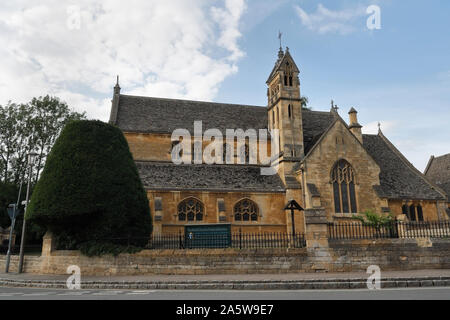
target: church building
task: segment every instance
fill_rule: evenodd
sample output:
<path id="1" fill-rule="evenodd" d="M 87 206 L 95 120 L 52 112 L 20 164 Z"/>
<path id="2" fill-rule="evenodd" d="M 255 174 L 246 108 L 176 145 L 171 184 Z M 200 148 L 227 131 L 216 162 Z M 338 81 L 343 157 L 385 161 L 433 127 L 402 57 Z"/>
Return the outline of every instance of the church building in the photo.
<path id="1" fill-rule="evenodd" d="M 253 106 L 123 95 L 119 84 L 115 85 L 109 122 L 119 127 L 126 137 L 148 196 L 155 233 L 170 234 L 176 233 L 188 225 L 230 225 L 232 231 L 253 232 L 290 232 L 292 225 L 290 213 L 284 209 L 289 200 L 295 200 L 304 208 L 325 208 L 329 222 L 338 221 L 350 221 L 354 215 L 369 210 L 382 214 L 402 215 L 412 221 L 434 221 L 448 219 L 446 193 L 415 168 L 384 135 L 381 130 L 375 135 L 362 134 L 362 127 L 358 122 L 357 112 L 353 107 L 349 112 L 349 123 L 340 117 L 334 104 L 329 112 L 313 111 L 302 107 L 300 71 L 289 51 L 280 49 L 277 60 L 267 81 L 267 95 L 268 101 L 266 106 Z M 203 129 L 218 129 L 224 133 L 228 129 L 262 129 L 279 129 L 279 146 L 277 173 L 273 175 L 261 175 L 261 168 L 267 166 L 258 162 L 254 164 L 239 162 L 216 164 L 175 164 L 172 160 L 172 151 L 175 144 L 171 139 L 174 129 L 185 128 L 195 137 L 194 121 L 202 121 Z M 295 227 L 298 232 L 304 232 L 304 222 L 303 211 L 295 215 Z M 238 143 L 224 145 L 225 155 L 231 148 L 237 152 Z M 207 148 L 205 142 L 192 148 Z M 266 146 L 270 151 L 271 143 L 269 139 Z M 248 145 L 244 153 L 248 155 Z"/>

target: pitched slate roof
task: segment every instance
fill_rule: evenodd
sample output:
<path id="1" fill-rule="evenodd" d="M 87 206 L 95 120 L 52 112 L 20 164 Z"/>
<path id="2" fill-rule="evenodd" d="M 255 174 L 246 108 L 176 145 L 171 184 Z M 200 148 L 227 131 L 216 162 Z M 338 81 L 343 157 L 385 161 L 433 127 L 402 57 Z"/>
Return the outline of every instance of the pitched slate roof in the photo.
<path id="1" fill-rule="evenodd" d="M 170 134 L 176 129 L 180 128 L 187 129 L 193 134 L 194 121 L 203 121 L 203 130 L 215 128 L 220 130 L 225 134 L 225 129 L 267 129 L 268 117 L 266 107 L 217 103 L 196 101 L 120 95 L 119 102 L 115 124 L 124 132 L 155 133 L 165 133 Z M 306 148 L 310 148 L 316 139 L 322 135 L 333 121 L 334 117 L 330 112 L 303 110 L 304 144 Z"/>
<path id="2" fill-rule="evenodd" d="M 327 130 L 330 126 L 335 120 L 335 116 L 330 112 L 322 112 L 318 111 L 302 110 L 303 118 L 303 127 L 304 143 L 305 155 L 307 154 Z"/>
<path id="3" fill-rule="evenodd" d="M 153 190 L 203 190 L 224 192 L 225 191 L 268 192 L 284 192 L 285 190 L 283 183 L 278 175 L 266 176 L 261 175 L 260 167 L 256 166 L 238 165 L 176 165 L 170 162 L 136 162 L 137 167 L 145 188 Z"/>
<path id="4" fill-rule="evenodd" d="M 171 133 L 178 128 L 187 129 L 193 134 L 194 121 L 203 121 L 203 129 L 219 129 L 225 134 L 225 129 L 230 129 L 239 128 L 244 130 L 251 129 L 262 129 L 267 128 L 267 112 L 266 108 L 256 106 L 236 105 L 219 103 L 169 99 L 120 95 L 119 101 L 119 105 L 115 124 L 125 132 L 156 133 Z"/>
<path id="5" fill-rule="evenodd" d="M 414 168 L 386 138 L 382 135 L 363 135 L 363 142 L 364 146 L 368 152 L 378 164 L 381 170 L 380 177 L 380 181 L 381 185 L 374 188 L 380 197 L 392 199 L 407 199 L 412 200 L 416 199 L 427 200 L 443 200 L 444 196 L 434 188 L 420 172 Z"/>
<path id="6" fill-rule="evenodd" d="M 438 157 L 431 157 L 430 161 L 425 171 L 426 177 L 443 189 L 447 194 L 448 197 L 450 197 L 450 154 L 449 154 Z"/>

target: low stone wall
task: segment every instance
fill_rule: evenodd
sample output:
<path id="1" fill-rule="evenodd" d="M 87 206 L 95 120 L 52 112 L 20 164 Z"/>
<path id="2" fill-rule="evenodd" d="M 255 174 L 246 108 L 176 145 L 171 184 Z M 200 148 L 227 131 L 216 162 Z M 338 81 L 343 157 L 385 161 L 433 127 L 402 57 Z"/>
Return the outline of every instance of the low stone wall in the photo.
<path id="1" fill-rule="evenodd" d="M 450 240 L 432 239 L 423 238 L 419 239 L 398 239 L 376 240 L 349 240 L 329 241 L 329 250 L 331 259 L 329 271 L 341 272 L 358 271 L 365 271 L 369 265 L 377 265 L 383 270 L 387 271 L 406 270 L 429 269 L 450 269 Z"/>
<path id="2" fill-rule="evenodd" d="M 53 251 L 50 256 L 44 256 L 38 257 L 26 256 L 24 262 L 24 272 L 29 273 L 52 274 L 66 274 L 67 267 L 71 265 L 80 266 L 83 275 L 136 275 L 155 274 L 174 275 L 178 274 L 187 275 L 216 274 L 288 273 L 303 272 L 308 269 L 306 249 L 286 249 L 248 250 L 219 249 L 215 250 L 144 250 L 136 254 L 121 254 L 115 257 L 110 255 L 99 257 L 85 257 L 77 251 Z M 11 272 L 16 271 L 18 262 L 17 256 L 11 259 Z M 4 258 L 2 258 L 0 263 L 4 264 Z"/>
<path id="3" fill-rule="evenodd" d="M 450 269 L 450 240 L 432 240 L 428 239 L 406 240 L 395 239 L 387 240 L 329 241 L 329 248 L 287 249 L 240 250 L 231 249 L 201 250 L 145 250 L 136 254 L 122 254 L 118 256 L 88 257 L 82 255 L 77 251 L 53 251 L 42 256 L 26 256 L 24 262 L 24 272 L 29 273 L 52 274 L 66 274 L 67 266 L 76 265 L 80 267 L 83 275 L 143 275 L 158 274 L 171 275 L 236 274 L 276 273 L 325 272 L 343 272 L 366 271 L 369 265 L 378 265 L 383 271 L 426 269 Z M 18 263 L 18 256 L 13 256 L 11 262 L 11 272 L 16 272 Z M 0 260 L 0 265 L 4 266 L 5 260 L 4 255 Z"/>

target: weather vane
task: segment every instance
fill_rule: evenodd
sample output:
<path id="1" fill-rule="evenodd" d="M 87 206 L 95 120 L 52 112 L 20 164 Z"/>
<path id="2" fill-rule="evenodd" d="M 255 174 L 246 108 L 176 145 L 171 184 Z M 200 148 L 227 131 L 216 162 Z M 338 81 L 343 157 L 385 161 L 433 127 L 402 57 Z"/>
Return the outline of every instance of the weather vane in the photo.
<path id="1" fill-rule="evenodd" d="M 283 33 L 282 35 L 281 31 L 279 31 L 278 36 L 280 43 L 280 50 L 282 47 L 282 37 Z"/>

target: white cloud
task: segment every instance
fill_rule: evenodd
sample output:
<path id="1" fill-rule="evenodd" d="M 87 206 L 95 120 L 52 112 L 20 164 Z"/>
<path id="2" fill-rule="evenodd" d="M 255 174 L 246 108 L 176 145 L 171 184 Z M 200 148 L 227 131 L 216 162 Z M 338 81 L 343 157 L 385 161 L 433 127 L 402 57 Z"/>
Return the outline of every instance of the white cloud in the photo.
<path id="1" fill-rule="evenodd" d="M 237 63 L 244 55 L 238 43 L 240 37 L 239 24 L 246 7 L 245 0 L 212 1 L 208 0 L 145 0 L 130 0 L 125 3 L 119 0 L 82 0 L 74 2 L 53 0 L 43 0 L 38 3 L 22 0 L 14 0 L 2 5 L 0 13 L 0 41 L 4 44 L 0 49 L 0 104 L 10 100 L 20 102 L 26 101 L 35 96 L 50 94 L 57 95 L 78 110 L 87 110 L 89 116 L 105 120 L 108 118 L 115 75 L 119 73 L 123 93 L 207 100 L 213 100 L 222 81 L 228 76 L 237 72 Z M 73 5 L 80 7 L 80 29 L 69 28 L 73 23 Z"/>
<path id="2" fill-rule="evenodd" d="M 334 33 L 345 35 L 353 32 L 357 29 L 352 23 L 357 19 L 366 15 L 366 7 L 360 6 L 353 8 L 333 11 L 327 8 L 323 5 L 319 3 L 316 12 L 309 14 L 299 6 L 295 4 L 294 8 L 303 25 L 312 31 L 319 33 L 319 34 Z"/>
<path id="3" fill-rule="evenodd" d="M 374 121 L 376 122 L 371 122 L 363 125 L 363 126 L 362 130 L 364 134 L 377 134 L 379 129 L 379 124 L 381 125 L 381 129 L 384 134 L 391 132 L 396 126 L 398 124 L 394 121 L 379 121 L 381 122 Z"/>

